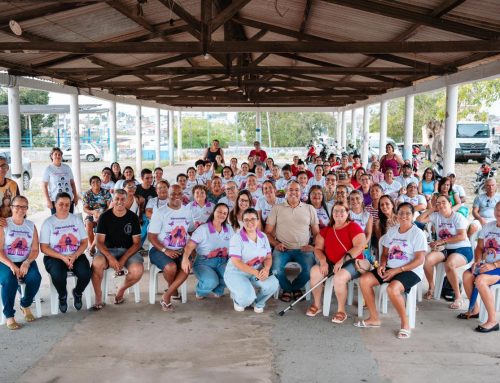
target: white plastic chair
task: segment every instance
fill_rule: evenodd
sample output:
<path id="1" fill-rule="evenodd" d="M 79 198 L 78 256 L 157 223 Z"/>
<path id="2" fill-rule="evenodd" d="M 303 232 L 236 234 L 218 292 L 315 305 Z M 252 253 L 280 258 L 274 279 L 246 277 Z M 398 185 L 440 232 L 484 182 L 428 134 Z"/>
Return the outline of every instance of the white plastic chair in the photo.
<path id="1" fill-rule="evenodd" d="M 59 312 L 59 308 L 58 295 L 56 288 L 52 282 L 52 278 L 50 278 L 50 292 L 51 310 L 51 314 L 56 316 Z M 87 309 L 90 309 L 92 305 L 91 292 L 91 283 L 89 283 L 83 293 L 86 303 Z M 73 272 L 69 271 L 67 274 L 67 279 L 72 279 L 75 287 L 77 282 L 77 277 Z"/>
<path id="2" fill-rule="evenodd" d="M 497 284 L 490 286 L 490 290 L 493 295 L 493 297 L 495 304 L 495 311 L 498 312 L 500 311 L 500 284 Z M 482 323 L 486 322 L 488 316 L 485 305 L 484 304 L 480 298 L 479 294 L 478 297 L 480 308 L 479 318 L 478 320 Z"/>
<path id="3" fill-rule="evenodd" d="M 285 270 L 288 266 L 288 268 L 296 268 L 300 270 L 301 270 L 301 268 L 299 264 L 295 262 L 290 262 L 285 265 Z M 275 293 L 274 295 L 274 299 L 278 299 L 280 294 L 281 288 L 278 288 Z M 305 290 L 307 291 L 311 288 L 310 281 L 308 280 L 305 286 Z M 311 300 L 311 293 L 310 293 L 306 295 L 306 300 L 309 301 Z"/>
<path id="4" fill-rule="evenodd" d="M 35 302 L 35 316 L 39 319 L 42 315 L 42 311 L 41 304 L 40 291 L 38 291 L 34 298 Z M 4 307 L 3 302 L 1 296 L 1 285 L 0 288 L 0 325 L 2 325 L 6 322 L 6 318 L 3 314 L 3 309 Z M 25 292 L 26 285 L 23 283 L 21 285 L 20 283 L 21 291 L 21 296 L 24 296 Z"/>
<path id="5" fill-rule="evenodd" d="M 156 295 L 158 291 L 158 275 L 163 272 L 155 265 L 151 263 L 151 267 L 149 273 L 150 273 L 149 290 L 149 304 L 156 304 Z M 181 302 L 186 304 L 187 300 L 187 280 L 180 286 L 181 292 Z"/>
<path id="6" fill-rule="evenodd" d="M 409 318 L 410 328 L 415 328 L 416 320 L 416 309 L 417 295 L 418 285 L 422 283 L 420 281 L 417 285 L 413 286 L 408 294 L 404 294 L 406 297 L 406 314 Z M 380 285 L 377 295 L 377 308 L 381 313 L 386 314 L 388 310 L 388 298 L 387 291 L 388 283 L 383 283 L 385 284 Z"/>
<path id="7" fill-rule="evenodd" d="M 115 274 L 115 270 L 111 268 L 109 268 L 104 271 L 103 279 L 101 283 L 102 292 L 103 296 L 103 302 L 107 304 L 109 289 L 109 278 L 114 276 Z M 135 298 L 135 303 L 139 303 L 141 299 L 140 296 L 140 290 L 139 281 L 133 285 L 132 288 L 134 292 Z M 130 289 L 131 288 L 127 289 L 127 293 L 130 293 Z"/>
<path id="8" fill-rule="evenodd" d="M 358 293 L 357 295 L 358 303 L 358 317 L 363 317 L 363 298 L 361 290 L 359 284 L 359 278 L 354 280 L 350 280 L 348 283 L 348 290 L 347 305 L 353 305 L 354 286 L 357 285 L 357 289 Z M 323 300 L 323 316 L 329 316 L 333 291 L 333 276 L 325 281 L 325 286 Z"/>

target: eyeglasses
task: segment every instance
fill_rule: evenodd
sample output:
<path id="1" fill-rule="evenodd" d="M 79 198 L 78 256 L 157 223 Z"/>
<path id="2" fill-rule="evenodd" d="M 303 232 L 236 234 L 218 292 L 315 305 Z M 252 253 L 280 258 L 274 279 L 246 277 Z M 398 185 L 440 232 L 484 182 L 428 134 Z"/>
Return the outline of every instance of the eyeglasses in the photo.
<path id="1" fill-rule="evenodd" d="M 12 208 L 20 209 L 25 210 L 29 209 L 28 208 L 28 206 L 26 205 L 12 205 Z"/>
<path id="2" fill-rule="evenodd" d="M 232 187 L 226 187 L 226 190 L 234 190 L 237 188 L 234 186 Z"/>
<path id="3" fill-rule="evenodd" d="M 249 203 L 251 202 L 247 199 L 241 199 L 238 201 L 245 203 Z"/>
<path id="4" fill-rule="evenodd" d="M 245 223 L 250 223 L 258 221 L 258 218 L 253 217 L 255 218 L 251 218 L 243 219 L 244 224 Z"/>
<path id="5" fill-rule="evenodd" d="M 9 165 L 7 164 L 2 164 L 0 167 L 2 170 L 7 170 L 9 169 Z"/>

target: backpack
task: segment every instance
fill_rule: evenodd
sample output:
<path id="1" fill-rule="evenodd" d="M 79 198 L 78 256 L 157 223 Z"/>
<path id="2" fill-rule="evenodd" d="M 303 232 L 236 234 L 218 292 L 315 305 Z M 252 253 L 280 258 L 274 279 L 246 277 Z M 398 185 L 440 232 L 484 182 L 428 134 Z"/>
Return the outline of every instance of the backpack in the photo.
<path id="1" fill-rule="evenodd" d="M 441 297 L 447 301 L 452 302 L 455 300 L 455 293 L 452 287 L 447 278 L 448 277 L 445 277 L 443 282 L 443 286 L 441 292 Z M 463 282 L 459 281 L 459 286 L 461 290 L 462 288 L 462 283 Z"/>

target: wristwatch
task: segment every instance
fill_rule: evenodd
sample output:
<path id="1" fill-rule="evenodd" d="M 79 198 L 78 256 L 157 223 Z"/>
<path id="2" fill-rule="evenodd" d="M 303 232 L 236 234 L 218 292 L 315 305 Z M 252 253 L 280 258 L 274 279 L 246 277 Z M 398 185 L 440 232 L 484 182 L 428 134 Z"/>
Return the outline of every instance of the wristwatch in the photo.
<path id="1" fill-rule="evenodd" d="M 168 249 L 165 247 L 164 246 L 161 250 L 162 253 L 166 253 L 164 252 Z"/>

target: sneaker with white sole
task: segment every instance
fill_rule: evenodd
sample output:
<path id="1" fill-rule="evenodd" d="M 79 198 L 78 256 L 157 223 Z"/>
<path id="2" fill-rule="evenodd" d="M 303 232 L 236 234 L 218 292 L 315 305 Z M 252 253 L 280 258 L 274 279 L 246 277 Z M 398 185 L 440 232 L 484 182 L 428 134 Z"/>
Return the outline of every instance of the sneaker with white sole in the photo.
<path id="1" fill-rule="evenodd" d="M 254 311 L 255 313 L 259 313 L 259 314 L 264 312 L 264 308 L 262 307 L 260 307 L 254 306 Z"/>
<path id="2" fill-rule="evenodd" d="M 238 312 L 243 312 L 245 309 L 245 307 L 241 306 L 239 306 L 235 301 L 234 304 L 234 310 Z"/>

